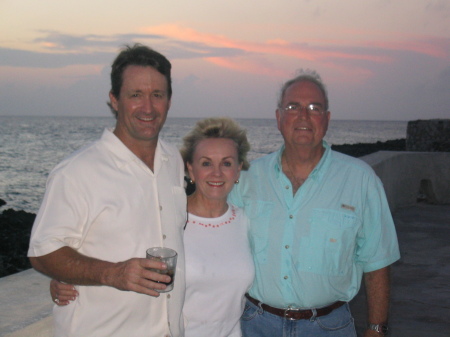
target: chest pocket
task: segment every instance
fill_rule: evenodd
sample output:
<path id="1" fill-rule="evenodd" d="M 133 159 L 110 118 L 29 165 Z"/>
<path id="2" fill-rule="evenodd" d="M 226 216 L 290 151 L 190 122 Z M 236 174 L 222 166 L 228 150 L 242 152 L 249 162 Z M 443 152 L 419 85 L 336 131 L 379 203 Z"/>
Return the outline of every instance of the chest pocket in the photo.
<path id="1" fill-rule="evenodd" d="M 353 267 L 357 233 L 360 226 L 360 221 L 357 216 L 349 213 L 326 209 L 314 209 L 309 219 L 310 225 L 309 249 L 315 254 L 307 254 L 310 258 L 310 262 L 307 262 L 308 269 L 320 274 L 331 275 L 335 276 L 348 274 L 352 267 Z"/>
<path id="2" fill-rule="evenodd" d="M 267 249 L 269 238 L 269 229 L 271 220 L 271 216 L 273 208 L 273 203 L 265 201 L 248 199 L 244 201 L 244 207 L 245 213 L 250 222 L 249 239 L 252 251 L 255 258 L 259 263 L 263 264 L 267 262 Z"/>

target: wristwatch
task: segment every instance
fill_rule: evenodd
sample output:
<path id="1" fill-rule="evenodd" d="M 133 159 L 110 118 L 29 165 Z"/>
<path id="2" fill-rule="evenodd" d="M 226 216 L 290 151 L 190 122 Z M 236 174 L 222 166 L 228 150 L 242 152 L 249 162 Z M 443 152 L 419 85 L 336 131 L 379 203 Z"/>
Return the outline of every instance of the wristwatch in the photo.
<path id="1" fill-rule="evenodd" d="M 384 324 L 369 324 L 368 327 L 368 329 L 373 330 L 383 335 L 384 336 L 388 335 L 389 328 L 388 325 Z"/>

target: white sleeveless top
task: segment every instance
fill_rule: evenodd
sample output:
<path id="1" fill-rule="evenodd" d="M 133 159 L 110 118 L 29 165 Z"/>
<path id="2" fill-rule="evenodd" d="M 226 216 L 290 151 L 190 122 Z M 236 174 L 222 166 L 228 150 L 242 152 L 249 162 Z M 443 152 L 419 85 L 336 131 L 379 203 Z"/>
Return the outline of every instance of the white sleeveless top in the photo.
<path id="1" fill-rule="evenodd" d="M 244 295 L 251 286 L 254 276 L 254 266 L 247 236 L 248 226 L 248 221 L 241 209 L 229 204 L 228 211 L 222 216 L 218 218 L 204 218 L 189 214 L 184 236 L 186 267 L 186 297 L 183 309 L 185 321 L 185 337 L 241 337 L 239 320 L 244 308 Z"/>

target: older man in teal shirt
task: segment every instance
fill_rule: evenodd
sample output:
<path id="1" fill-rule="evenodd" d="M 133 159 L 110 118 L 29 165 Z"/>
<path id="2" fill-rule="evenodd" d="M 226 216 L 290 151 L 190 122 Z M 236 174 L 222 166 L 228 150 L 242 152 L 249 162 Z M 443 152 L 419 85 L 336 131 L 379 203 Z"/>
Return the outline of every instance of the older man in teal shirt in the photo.
<path id="1" fill-rule="evenodd" d="M 291 337 L 304 336 L 357 337 L 348 303 L 358 293 L 363 275 L 367 291 L 369 324 L 364 337 L 385 335 L 388 329 L 387 324 L 389 300 L 389 266 L 400 257 L 395 229 L 381 182 L 370 167 L 360 160 L 332 151 L 324 139 L 330 117 L 327 92 L 317 73 L 307 73 L 288 81 L 282 88 L 276 113 L 278 127 L 284 138 L 284 145 L 277 151 L 253 162 L 249 171 L 241 174 L 241 181 L 235 188 L 230 196 L 231 202 L 244 209 L 250 220 L 250 237 L 256 272 L 255 281 L 247 296 L 247 305 L 242 320 L 243 335 L 247 337 L 276 336 Z"/>

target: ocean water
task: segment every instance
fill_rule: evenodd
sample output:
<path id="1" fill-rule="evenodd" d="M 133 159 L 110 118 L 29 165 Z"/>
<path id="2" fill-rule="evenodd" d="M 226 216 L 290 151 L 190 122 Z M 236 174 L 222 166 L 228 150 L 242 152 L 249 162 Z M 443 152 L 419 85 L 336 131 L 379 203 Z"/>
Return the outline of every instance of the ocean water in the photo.
<path id="1" fill-rule="evenodd" d="M 6 201 L 7 205 L 1 208 L 11 208 L 33 212 L 37 211 L 44 193 L 46 179 L 51 169 L 66 156 L 81 147 L 99 138 L 105 127 L 113 127 L 115 123 L 114 117 L 56 117 L 0 116 L 0 198 Z M 406 137 L 407 121 L 365 121 L 331 120 L 326 139 L 330 144 L 370 143 L 402 138 Z M 277 150 L 283 141 L 274 119 L 236 119 L 247 130 L 248 136 L 252 148 L 249 154 L 249 160 L 254 159 Z M 190 131 L 198 119 L 194 118 L 168 118 L 162 132 L 163 138 L 180 148 L 183 136 Z"/>

